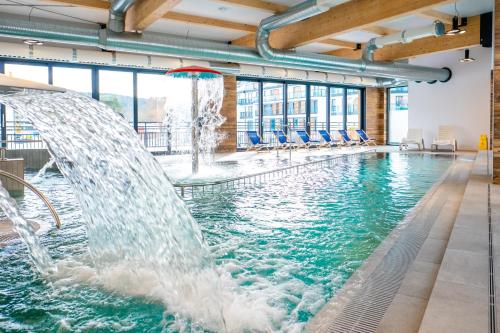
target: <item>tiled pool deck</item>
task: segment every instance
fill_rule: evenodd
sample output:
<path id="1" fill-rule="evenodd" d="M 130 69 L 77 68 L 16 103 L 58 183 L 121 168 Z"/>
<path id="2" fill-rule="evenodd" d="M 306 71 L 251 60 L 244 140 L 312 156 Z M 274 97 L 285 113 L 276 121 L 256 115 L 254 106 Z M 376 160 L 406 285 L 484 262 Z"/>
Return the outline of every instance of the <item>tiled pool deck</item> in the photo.
<path id="1" fill-rule="evenodd" d="M 480 153 L 474 161 L 474 154 L 459 154 L 440 184 L 434 187 L 409 216 L 403 227 L 394 231 L 351 278 L 344 287 L 308 325 L 308 332 L 423 332 L 428 333 L 465 332 L 493 332 L 496 325 L 493 315 L 494 301 L 490 288 L 496 284 L 498 293 L 500 274 L 490 280 L 490 258 L 496 271 L 500 272 L 500 260 L 494 260 L 500 253 L 500 186 L 490 185 L 486 153 Z M 395 260 L 407 266 L 406 273 L 399 278 L 391 272 L 389 263 Z M 416 245 L 410 240 L 419 238 L 424 237 L 414 256 L 410 250 L 400 250 L 406 242 L 407 247 Z M 492 253 L 489 244 L 488 190 L 490 188 Z M 380 273 L 381 267 L 386 269 Z"/>

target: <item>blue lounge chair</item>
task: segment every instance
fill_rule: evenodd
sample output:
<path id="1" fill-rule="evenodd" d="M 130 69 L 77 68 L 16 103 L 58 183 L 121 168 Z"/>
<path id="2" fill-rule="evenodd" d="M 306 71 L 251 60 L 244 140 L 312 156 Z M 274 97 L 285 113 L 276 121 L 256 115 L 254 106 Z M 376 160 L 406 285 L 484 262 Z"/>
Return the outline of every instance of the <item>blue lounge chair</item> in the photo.
<path id="1" fill-rule="evenodd" d="M 276 148 L 280 149 L 280 148 L 284 149 L 291 148 L 296 148 L 297 146 L 294 142 L 290 140 L 283 130 L 274 130 L 273 133 L 275 136 L 277 140 L 278 144 Z"/>
<path id="2" fill-rule="evenodd" d="M 352 139 L 348 134 L 346 130 L 338 130 L 339 135 L 340 134 L 345 146 L 350 146 L 359 144 L 358 143 L 358 142 Z"/>
<path id="3" fill-rule="evenodd" d="M 356 130 L 356 131 L 360 139 L 360 144 L 370 146 L 368 145 L 372 145 L 376 146 L 377 145 L 375 140 L 369 137 L 364 130 L 360 129 Z"/>
<path id="4" fill-rule="evenodd" d="M 318 130 L 318 132 L 321 136 L 325 143 L 325 144 L 323 145 L 332 147 L 334 146 L 338 147 L 342 144 L 341 140 L 337 140 L 332 137 L 330 133 L 326 130 Z"/>
<path id="5" fill-rule="evenodd" d="M 305 148 L 309 149 L 314 147 L 315 148 L 320 148 L 320 141 L 318 140 L 311 140 L 308 134 L 305 130 L 296 130 L 297 135 L 302 144 L 299 144 L 299 148 Z"/>
<path id="6" fill-rule="evenodd" d="M 252 150 L 260 151 L 265 150 L 270 151 L 270 148 L 269 143 L 263 141 L 259 134 L 255 131 L 246 131 L 247 135 L 249 139 L 250 144 L 251 144 L 247 149 L 247 151 Z"/>

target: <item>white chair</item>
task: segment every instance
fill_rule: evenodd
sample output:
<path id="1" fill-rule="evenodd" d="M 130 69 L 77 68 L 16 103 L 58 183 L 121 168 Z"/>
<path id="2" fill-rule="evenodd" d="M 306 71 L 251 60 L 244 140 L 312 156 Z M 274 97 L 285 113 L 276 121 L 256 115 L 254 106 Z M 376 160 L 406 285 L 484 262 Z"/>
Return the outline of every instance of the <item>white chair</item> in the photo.
<path id="1" fill-rule="evenodd" d="M 404 148 L 408 149 L 408 146 L 411 144 L 417 145 L 417 146 L 419 150 L 423 150 L 425 148 L 424 146 L 423 133 L 422 129 L 408 129 L 406 137 L 402 138 L 399 148 L 401 150 Z"/>
<path id="2" fill-rule="evenodd" d="M 438 150 L 439 146 L 451 146 L 452 151 L 455 152 L 457 149 L 457 139 L 456 141 L 454 129 L 452 126 L 439 126 L 438 134 L 438 138 L 433 139 L 432 145 L 431 146 L 431 150 Z"/>

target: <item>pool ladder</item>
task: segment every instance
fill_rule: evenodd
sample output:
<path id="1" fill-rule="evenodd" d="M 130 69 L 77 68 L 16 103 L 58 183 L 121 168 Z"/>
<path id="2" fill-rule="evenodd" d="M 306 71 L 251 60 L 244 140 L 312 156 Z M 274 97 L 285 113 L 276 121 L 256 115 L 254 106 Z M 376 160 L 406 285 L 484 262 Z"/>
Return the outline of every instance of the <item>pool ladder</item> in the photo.
<path id="1" fill-rule="evenodd" d="M 61 225 L 61 221 L 59 216 L 54 207 L 45 195 L 31 184 L 23 179 L 17 176 L 3 170 L 0 170 L 0 175 L 22 184 L 28 188 L 40 198 L 45 204 L 49 210 L 53 218 L 54 218 L 57 229 L 60 229 Z"/>

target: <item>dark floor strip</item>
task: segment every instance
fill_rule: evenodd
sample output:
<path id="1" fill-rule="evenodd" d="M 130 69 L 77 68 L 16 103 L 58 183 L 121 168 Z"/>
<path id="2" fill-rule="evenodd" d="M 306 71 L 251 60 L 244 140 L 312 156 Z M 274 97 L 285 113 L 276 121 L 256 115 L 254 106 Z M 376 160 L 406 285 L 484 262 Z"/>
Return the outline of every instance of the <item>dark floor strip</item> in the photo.
<path id="1" fill-rule="evenodd" d="M 491 208 L 491 187 L 488 183 L 488 217 L 489 239 L 489 272 L 490 270 L 489 279 L 489 333 L 496 333 L 496 322 L 495 299 L 495 285 L 494 262 L 493 235 L 492 229 Z"/>

